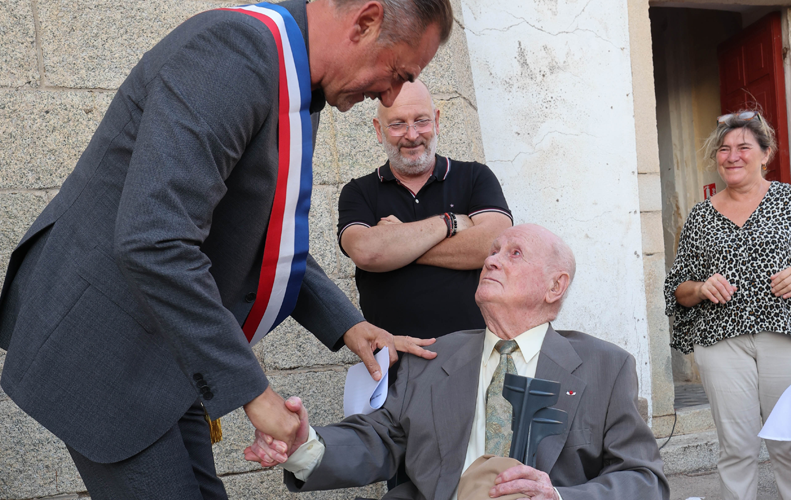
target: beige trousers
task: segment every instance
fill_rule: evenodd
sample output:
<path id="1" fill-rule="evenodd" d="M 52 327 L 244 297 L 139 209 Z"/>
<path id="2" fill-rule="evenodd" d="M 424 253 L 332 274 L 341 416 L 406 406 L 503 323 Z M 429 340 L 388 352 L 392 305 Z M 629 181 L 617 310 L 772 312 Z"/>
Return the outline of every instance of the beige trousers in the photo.
<path id="1" fill-rule="evenodd" d="M 717 431 L 720 449 L 718 464 L 722 498 L 726 500 L 755 500 L 757 495 L 760 440 L 757 436 L 765 420 L 784 391 L 791 383 L 791 336 L 772 332 L 763 332 L 755 335 L 744 335 L 720 341 L 709 347 L 694 345 L 695 360 L 698 365 L 704 389 L 708 397 Z M 766 441 L 779 491 L 783 500 L 791 500 L 791 442 L 771 441 Z"/>

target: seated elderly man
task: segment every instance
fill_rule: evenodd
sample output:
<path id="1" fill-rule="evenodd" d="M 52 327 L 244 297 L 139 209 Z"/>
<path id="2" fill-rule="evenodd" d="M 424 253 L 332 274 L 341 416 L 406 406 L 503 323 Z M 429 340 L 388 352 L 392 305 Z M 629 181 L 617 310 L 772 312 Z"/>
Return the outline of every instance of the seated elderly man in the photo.
<path id="1" fill-rule="evenodd" d="M 638 412 L 635 358 L 615 345 L 576 331 L 555 331 L 548 322 L 556 318 L 575 271 L 574 255 L 560 238 L 538 225 L 520 225 L 505 230 L 494 243 L 484 266 L 475 298 L 486 321 L 486 330 L 464 331 L 442 337 L 432 346 L 438 355 L 433 361 L 406 355 L 383 408 L 368 415 L 355 415 L 328 427 L 309 428 L 307 411 L 296 397 L 287 401 L 287 408 L 299 413 L 302 424 L 298 438 L 290 450 L 281 442 L 259 434 L 254 445 L 245 451 L 246 458 L 269 466 L 285 461 L 286 483 L 291 491 L 321 490 L 365 485 L 390 478 L 403 457 L 410 481 L 388 492 L 384 499 L 455 499 L 460 476 L 476 459 L 486 453 L 508 456 L 511 435 L 502 436 L 491 416 L 495 398 L 501 397 L 503 373 L 516 371 L 519 375 L 561 382 L 561 395 L 555 407 L 567 411 L 569 424 L 565 433 L 545 438 L 538 447 L 536 470 L 522 464 L 505 470 L 493 482 L 490 496 L 528 497 L 535 499 L 668 499 L 669 490 L 654 437 Z"/>

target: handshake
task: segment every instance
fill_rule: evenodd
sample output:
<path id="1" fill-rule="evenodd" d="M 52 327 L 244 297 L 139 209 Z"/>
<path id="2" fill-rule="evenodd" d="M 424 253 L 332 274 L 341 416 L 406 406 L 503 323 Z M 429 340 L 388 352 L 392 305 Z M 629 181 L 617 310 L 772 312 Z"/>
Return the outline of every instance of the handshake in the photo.
<path id="1" fill-rule="evenodd" d="M 307 411 L 299 397 L 293 396 L 282 402 L 285 412 L 281 427 L 268 432 L 256 426 L 254 443 L 244 450 L 245 460 L 259 462 L 264 467 L 272 467 L 284 462 L 303 444 L 307 441 L 310 431 Z M 270 420 L 270 425 L 276 424 Z M 271 392 L 271 387 L 266 390 Z"/>

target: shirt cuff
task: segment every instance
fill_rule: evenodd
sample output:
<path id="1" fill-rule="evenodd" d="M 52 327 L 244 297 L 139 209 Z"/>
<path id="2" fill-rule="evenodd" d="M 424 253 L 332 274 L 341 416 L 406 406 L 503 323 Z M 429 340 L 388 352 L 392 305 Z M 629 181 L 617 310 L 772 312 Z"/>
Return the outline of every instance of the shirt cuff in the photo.
<path id="1" fill-rule="evenodd" d="M 305 482 L 311 474 L 318 466 L 321 462 L 325 451 L 325 446 L 312 426 L 309 428 L 309 435 L 307 441 L 300 446 L 282 465 L 283 468 L 293 473 L 296 479 Z"/>

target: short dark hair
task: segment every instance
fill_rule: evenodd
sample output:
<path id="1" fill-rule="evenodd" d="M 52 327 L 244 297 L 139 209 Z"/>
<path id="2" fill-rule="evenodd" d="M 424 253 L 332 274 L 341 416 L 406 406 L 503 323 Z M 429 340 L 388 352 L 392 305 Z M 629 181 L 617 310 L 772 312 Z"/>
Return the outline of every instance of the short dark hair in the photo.
<path id="1" fill-rule="evenodd" d="M 418 41 L 429 26 L 436 24 L 439 29 L 441 45 L 447 41 L 451 33 L 454 21 L 452 8 L 450 0 L 376 0 L 384 7 L 384 15 L 379 40 L 383 43 L 389 45 L 403 42 L 412 45 Z M 366 0 L 331 0 L 337 8 L 344 9 L 360 4 Z"/>

